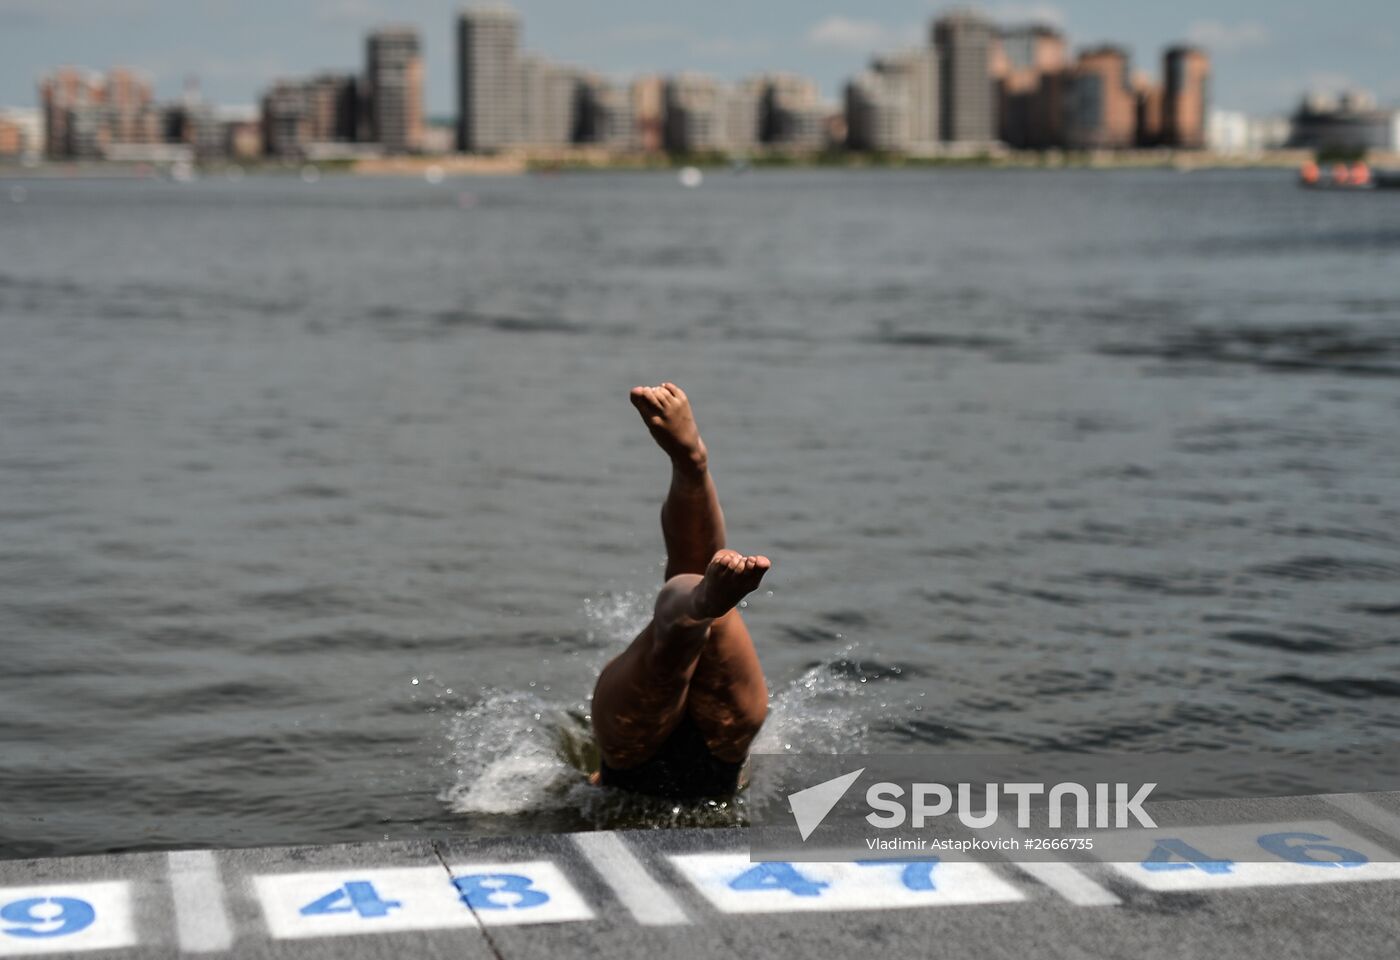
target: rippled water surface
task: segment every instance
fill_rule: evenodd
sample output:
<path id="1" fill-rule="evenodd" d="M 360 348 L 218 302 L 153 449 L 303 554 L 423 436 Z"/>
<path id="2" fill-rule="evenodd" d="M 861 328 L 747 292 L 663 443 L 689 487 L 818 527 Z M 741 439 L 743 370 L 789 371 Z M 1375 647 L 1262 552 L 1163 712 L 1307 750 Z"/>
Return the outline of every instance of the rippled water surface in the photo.
<path id="1" fill-rule="evenodd" d="M 0 854 L 12 856 L 180 845 L 337 841 L 430 833 L 569 829 L 612 823 L 724 822 L 734 810 L 649 808 L 585 785 L 587 700 L 596 671 L 644 621 L 662 570 L 657 512 L 668 469 L 624 397 L 633 383 L 675 379 L 694 397 L 737 548 L 770 553 L 776 568 L 748 611 L 776 703 L 761 746 L 772 751 L 1355 750 L 1400 734 L 1400 195 L 1303 193 L 1283 173 L 950 172 L 714 174 L 696 191 L 663 174 L 448 181 L 30 182 L 22 204 L 0 195 Z"/>

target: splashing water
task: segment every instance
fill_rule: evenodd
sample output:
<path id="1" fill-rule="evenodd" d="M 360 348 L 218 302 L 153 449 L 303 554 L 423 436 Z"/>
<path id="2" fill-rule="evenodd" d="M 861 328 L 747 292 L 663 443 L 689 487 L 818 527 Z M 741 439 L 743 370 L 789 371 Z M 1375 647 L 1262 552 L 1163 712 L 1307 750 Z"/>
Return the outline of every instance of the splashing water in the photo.
<path id="1" fill-rule="evenodd" d="M 586 700 L 550 699 L 535 691 L 509 691 L 487 688 L 469 705 L 455 711 L 446 723 L 452 781 L 439 795 L 450 811 L 471 819 L 544 817 L 562 829 L 733 825 L 745 822 L 743 792 L 733 800 L 682 804 L 591 785 L 587 777 L 599 766 Z M 848 643 L 835 656 L 811 666 L 796 679 L 778 688 L 771 697 L 768 719 L 752 750 L 765 753 L 848 753 L 862 750 L 870 728 L 864 714 L 872 678 L 879 679 L 856 659 L 857 643 Z M 587 629 L 589 679 L 647 623 L 653 599 L 650 594 L 627 592 L 584 600 Z"/>

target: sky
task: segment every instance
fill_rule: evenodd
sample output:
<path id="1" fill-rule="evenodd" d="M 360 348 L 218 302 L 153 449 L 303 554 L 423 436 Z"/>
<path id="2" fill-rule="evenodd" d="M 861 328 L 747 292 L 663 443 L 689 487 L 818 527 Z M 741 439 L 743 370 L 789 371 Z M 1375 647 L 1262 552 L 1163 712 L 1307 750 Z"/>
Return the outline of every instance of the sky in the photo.
<path id="1" fill-rule="evenodd" d="M 364 33 L 388 22 L 416 26 L 424 38 L 427 104 L 430 115 L 450 116 L 455 111 L 453 21 L 461 4 L 450 0 L 0 0 L 0 106 L 34 106 L 36 78 L 55 65 L 72 64 L 104 70 L 115 65 L 139 66 L 153 79 L 158 98 L 176 97 L 186 77 L 197 77 L 206 100 L 247 106 L 272 79 L 331 69 L 361 70 Z M 982 11 L 1003 22 L 1045 21 L 1062 28 L 1075 48 L 1112 41 L 1129 49 L 1135 68 L 1159 75 L 1161 48 L 1185 40 L 1204 46 L 1213 53 L 1213 106 L 1267 116 L 1288 112 L 1305 90 L 1369 89 L 1384 102 L 1400 106 L 1400 3 L 1395 0 L 1063 0 L 1003 2 L 980 3 Z M 862 68 L 872 53 L 926 42 L 928 21 L 948 5 L 924 0 L 706 0 L 683 4 L 661 0 L 517 0 L 512 4 L 522 16 L 525 50 L 622 78 L 640 72 L 698 70 L 731 80 L 770 69 L 808 74 L 834 101 L 845 79 Z"/>

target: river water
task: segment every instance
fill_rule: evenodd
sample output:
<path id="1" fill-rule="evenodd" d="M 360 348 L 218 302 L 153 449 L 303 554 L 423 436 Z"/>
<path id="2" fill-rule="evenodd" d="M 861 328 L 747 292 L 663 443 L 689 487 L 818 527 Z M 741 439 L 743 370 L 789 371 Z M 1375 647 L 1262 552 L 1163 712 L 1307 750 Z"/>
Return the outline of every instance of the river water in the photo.
<path id="1" fill-rule="evenodd" d="M 772 751 L 1356 751 L 1400 733 L 1400 195 L 1300 192 L 1286 172 L 716 172 L 691 191 L 666 174 L 424 181 L 351 179 L 0 182 L 0 856 L 180 846 L 325 842 L 448 833 L 556 830 L 622 823 L 727 822 L 735 810 L 651 808 L 585 785 L 587 701 L 597 669 L 645 621 L 663 562 L 656 516 L 668 469 L 625 398 L 632 384 L 674 379 L 693 396 L 737 549 L 770 554 L 776 567 L 747 611 L 775 699 L 760 748 Z"/>

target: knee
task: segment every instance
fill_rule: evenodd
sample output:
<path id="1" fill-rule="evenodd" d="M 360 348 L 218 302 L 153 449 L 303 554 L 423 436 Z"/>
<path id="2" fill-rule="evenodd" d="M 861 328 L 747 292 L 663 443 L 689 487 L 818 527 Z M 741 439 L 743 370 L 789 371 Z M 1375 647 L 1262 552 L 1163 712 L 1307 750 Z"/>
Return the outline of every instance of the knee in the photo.
<path id="1" fill-rule="evenodd" d="M 694 590 L 703 579 L 701 575 L 690 573 L 676 575 L 668 579 L 659 591 L 654 610 L 654 621 L 659 624 L 669 624 L 689 615 L 689 607 Z"/>

